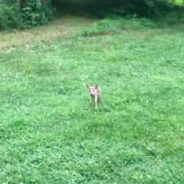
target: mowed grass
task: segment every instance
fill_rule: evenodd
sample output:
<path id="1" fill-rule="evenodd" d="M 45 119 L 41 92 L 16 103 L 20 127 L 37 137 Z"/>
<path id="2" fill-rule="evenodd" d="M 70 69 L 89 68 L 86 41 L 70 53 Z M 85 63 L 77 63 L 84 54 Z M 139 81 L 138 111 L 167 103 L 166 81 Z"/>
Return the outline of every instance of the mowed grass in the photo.
<path id="1" fill-rule="evenodd" d="M 127 21 L 127 27 L 114 20 L 105 20 L 95 24 L 73 36 L 65 38 L 59 37 L 51 41 L 42 41 L 34 43 L 31 48 L 18 47 L 14 50 L 0 51 L 0 155 L 0 183 L 8 184 L 26 183 L 47 184 L 71 184 L 75 183 L 98 184 L 135 184 L 149 183 L 168 184 L 184 184 L 184 68 L 184 32 L 174 28 L 154 28 L 153 24 L 140 26 L 138 22 Z M 97 111 L 90 105 L 86 87 L 86 83 L 98 83 L 102 89 L 102 101 Z"/>

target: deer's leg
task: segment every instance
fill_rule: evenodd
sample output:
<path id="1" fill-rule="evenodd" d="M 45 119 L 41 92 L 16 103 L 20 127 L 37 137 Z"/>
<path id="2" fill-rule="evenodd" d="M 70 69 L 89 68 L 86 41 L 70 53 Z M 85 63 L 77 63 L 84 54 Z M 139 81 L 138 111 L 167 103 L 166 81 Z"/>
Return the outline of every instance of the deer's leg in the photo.
<path id="1" fill-rule="evenodd" d="M 99 96 L 95 95 L 95 107 L 97 110 L 98 106 L 98 97 Z"/>
<path id="2" fill-rule="evenodd" d="M 93 101 L 93 97 L 94 96 L 90 95 L 90 103 L 94 102 Z"/>

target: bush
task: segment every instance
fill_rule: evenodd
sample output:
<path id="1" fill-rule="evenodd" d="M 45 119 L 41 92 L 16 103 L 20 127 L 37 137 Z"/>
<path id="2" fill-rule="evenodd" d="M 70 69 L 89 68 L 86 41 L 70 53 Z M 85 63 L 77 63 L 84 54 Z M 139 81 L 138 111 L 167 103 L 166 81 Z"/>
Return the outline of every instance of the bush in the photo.
<path id="1" fill-rule="evenodd" d="M 15 6 L 11 5 L 10 5 L 3 3 L 2 5 L 1 3 L 0 10 L 0 29 L 5 29 L 19 27 L 20 25 L 20 14 L 18 12 L 17 8 Z"/>
<path id="2" fill-rule="evenodd" d="M 9 1 L 1 0 L 0 1 L 0 5 L 1 3 L 0 10 L 0 29 L 15 28 L 26 28 L 43 24 L 49 21 L 53 16 L 53 10 L 50 4 L 50 0 L 41 1 L 43 0 L 19 0 L 15 1 L 7 0 Z"/>
<path id="3" fill-rule="evenodd" d="M 46 23 L 51 19 L 53 15 L 53 11 L 51 7 L 50 5 L 49 7 L 49 3 L 44 4 L 42 1 L 36 0 L 27 0 L 25 5 L 26 6 L 22 7 L 21 12 L 20 10 L 22 22 L 24 27 L 28 27 L 40 25 Z"/>

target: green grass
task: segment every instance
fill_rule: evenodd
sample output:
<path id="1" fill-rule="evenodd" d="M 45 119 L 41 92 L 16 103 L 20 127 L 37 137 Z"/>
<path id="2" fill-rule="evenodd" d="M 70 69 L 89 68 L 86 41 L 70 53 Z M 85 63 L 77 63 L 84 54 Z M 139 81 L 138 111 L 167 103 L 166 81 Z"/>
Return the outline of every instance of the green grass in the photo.
<path id="1" fill-rule="evenodd" d="M 178 29 L 161 29 L 150 26 L 140 27 L 130 21 L 127 25 L 134 24 L 126 29 L 111 30 L 114 25 L 122 25 L 121 20 L 110 20 L 110 34 L 95 28 L 99 34 L 92 30 L 97 26 L 106 27 L 108 20 L 102 20 L 89 28 L 81 31 L 74 36 L 65 38 L 59 37 L 48 42 L 35 42 L 31 48 L 18 47 L 14 50 L 8 50 L 0 51 L 0 155 L 0 183 L 15 183 L 62 184 L 77 183 L 95 184 L 99 183 L 120 184 L 156 184 L 180 184 L 184 183 L 184 73 L 184 33 Z M 86 83 L 99 83 L 102 89 L 102 101 L 97 111 L 89 104 Z"/>

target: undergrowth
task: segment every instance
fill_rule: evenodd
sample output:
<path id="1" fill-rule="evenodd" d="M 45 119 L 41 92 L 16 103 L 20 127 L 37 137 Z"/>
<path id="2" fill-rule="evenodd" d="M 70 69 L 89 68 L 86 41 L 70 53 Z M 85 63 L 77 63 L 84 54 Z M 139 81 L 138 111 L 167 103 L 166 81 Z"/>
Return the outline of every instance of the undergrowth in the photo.
<path id="1" fill-rule="evenodd" d="M 111 34 L 120 33 L 123 31 L 131 30 L 138 31 L 143 31 L 144 33 L 144 30 L 148 31 L 153 29 L 158 30 L 165 29 L 169 30 L 169 28 L 171 28 L 170 30 L 178 31 L 182 31 L 184 27 L 184 22 L 182 21 L 183 19 L 179 22 L 174 19 L 172 19 L 172 15 L 170 18 L 166 18 L 166 20 L 160 19 L 159 21 L 151 19 L 145 18 L 138 18 L 134 17 L 133 19 L 132 17 L 126 18 L 118 17 L 114 16 L 116 17 L 111 17 L 100 20 L 96 22 L 91 26 L 80 31 L 79 35 L 86 36 L 94 36 L 107 34 Z"/>

